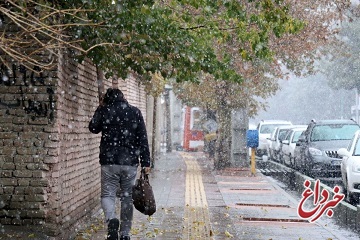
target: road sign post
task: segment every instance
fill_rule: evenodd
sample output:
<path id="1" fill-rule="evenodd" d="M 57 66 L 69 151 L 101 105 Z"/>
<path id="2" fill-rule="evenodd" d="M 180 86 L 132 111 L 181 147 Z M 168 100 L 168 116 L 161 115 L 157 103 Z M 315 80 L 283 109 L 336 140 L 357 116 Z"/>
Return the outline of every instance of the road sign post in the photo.
<path id="1" fill-rule="evenodd" d="M 257 130 L 248 130 L 247 133 L 247 147 L 251 148 L 251 172 L 254 177 L 256 172 L 255 152 L 257 147 L 258 147 L 259 143 L 259 135 Z"/>

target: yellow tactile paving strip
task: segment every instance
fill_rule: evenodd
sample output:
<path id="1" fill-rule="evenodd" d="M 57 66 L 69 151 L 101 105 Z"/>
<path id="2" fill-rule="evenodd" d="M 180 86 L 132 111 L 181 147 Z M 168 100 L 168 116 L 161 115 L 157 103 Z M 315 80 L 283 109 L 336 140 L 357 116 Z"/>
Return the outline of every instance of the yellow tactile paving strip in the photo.
<path id="1" fill-rule="evenodd" d="M 199 166 L 194 157 L 187 153 L 182 153 L 182 157 L 184 158 L 187 168 L 186 174 L 185 199 L 184 224 L 183 239 L 212 239 L 211 229 L 209 215 L 208 206 L 202 178 L 201 170 Z"/>

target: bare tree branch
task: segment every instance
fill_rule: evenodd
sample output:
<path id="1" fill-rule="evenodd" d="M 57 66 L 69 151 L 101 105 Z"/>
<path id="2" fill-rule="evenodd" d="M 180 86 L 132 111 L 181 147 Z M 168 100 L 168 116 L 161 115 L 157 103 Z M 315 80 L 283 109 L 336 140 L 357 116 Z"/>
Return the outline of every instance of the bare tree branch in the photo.
<path id="1" fill-rule="evenodd" d="M 42 4 L 32 0 L 28 0 L 25 6 L 20 5 L 17 1 L 11 0 L 7 0 L 8 5 L 0 5 L 0 12 L 9 22 L 8 26 L 18 27 L 17 31 L 13 31 L 9 28 L 1 27 L 4 29 L 0 37 L 0 50 L 13 60 L 19 62 L 27 68 L 32 69 L 34 64 L 45 70 L 49 70 L 56 66 L 56 62 L 53 57 L 58 57 L 59 53 L 62 49 L 66 49 L 70 48 L 77 51 L 81 54 L 86 54 L 95 48 L 99 47 L 110 46 L 124 47 L 128 45 L 122 43 L 102 42 L 94 45 L 87 49 L 82 48 L 80 44 L 83 40 L 74 40 L 71 36 L 67 34 L 67 29 L 74 26 L 106 27 L 105 22 L 94 23 L 85 18 L 80 17 L 78 13 L 86 13 L 95 11 L 95 9 L 83 9 L 79 8 L 71 9 L 60 9 L 47 5 Z M 77 20 L 77 23 L 62 23 L 63 16 L 66 16 Z M 49 53 L 49 62 L 40 61 L 39 56 Z M 28 10 L 37 8 L 36 7 L 42 8 L 41 14 L 35 14 Z M 5 65 L 9 65 L 2 56 L 1 60 Z"/>

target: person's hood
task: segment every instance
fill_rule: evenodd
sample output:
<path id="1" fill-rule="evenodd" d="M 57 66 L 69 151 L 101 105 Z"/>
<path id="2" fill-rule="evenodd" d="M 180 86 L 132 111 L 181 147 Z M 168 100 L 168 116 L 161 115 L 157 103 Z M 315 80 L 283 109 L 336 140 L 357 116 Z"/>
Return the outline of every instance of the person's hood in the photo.
<path id="1" fill-rule="evenodd" d="M 104 103 L 107 104 L 111 104 L 117 102 L 121 102 L 126 101 L 124 97 L 124 94 L 119 89 L 115 89 L 109 88 L 105 94 L 104 99 Z"/>

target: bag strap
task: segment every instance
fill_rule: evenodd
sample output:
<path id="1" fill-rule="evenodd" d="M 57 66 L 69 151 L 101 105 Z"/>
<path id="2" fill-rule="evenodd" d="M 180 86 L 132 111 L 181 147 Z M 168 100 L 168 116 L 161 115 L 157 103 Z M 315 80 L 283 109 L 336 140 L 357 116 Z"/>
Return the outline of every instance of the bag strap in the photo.
<path id="1" fill-rule="evenodd" d="M 143 168 L 142 167 L 141 172 L 140 178 L 144 179 L 148 181 L 148 174 L 145 173 L 145 168 Z"/>

